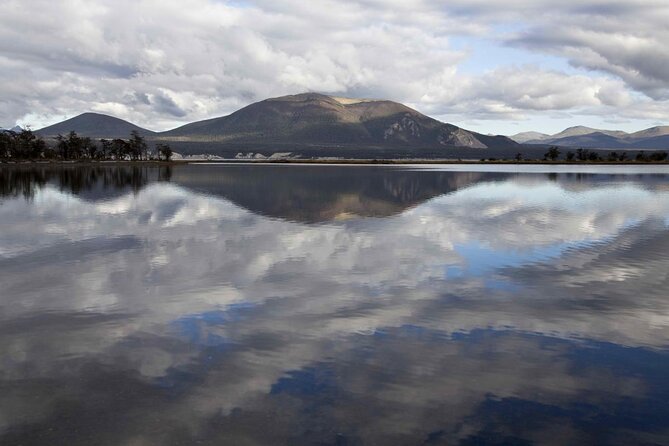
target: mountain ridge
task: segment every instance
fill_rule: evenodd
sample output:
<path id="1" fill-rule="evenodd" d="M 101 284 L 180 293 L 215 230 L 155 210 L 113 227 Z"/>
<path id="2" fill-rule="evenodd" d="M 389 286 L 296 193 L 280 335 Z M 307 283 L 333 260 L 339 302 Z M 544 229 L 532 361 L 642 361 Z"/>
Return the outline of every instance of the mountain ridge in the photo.
<path id="1" fill-rule="evenodd" d="M 631 133 L 618 130 L 604 130 L 581 126 L 574 126 L 552 135 L 543 134 L 536 132 L 524 132 L 508 137 L 518 142 L 522 140 L 523 144 L 550 145 L 599 149 L 648 149 L 655 150 L 669 148 L 669 126 L 657 126 Z"/>
<path id="2" fill-rule="evenodd" d="M 400 103 L 379 99 L 365 99 L 334 97 L 317 93 L 303 93 L 267 99 L 250 104 L 228 115 L 194 122 L 163 132 L 153 132 L 118 118 L 94 113 L 86 113 L 36 131 L 41 136 L 55 136 L 73 130 L 82 135 L 97 138 L 126 137 L 133 129 L 153 139 L 170 142 L 215 143 L 248 147 L 272 145 L 304 145 L 312 147 L 323 146 L 333 147 L 342 146 L 413 148 L 448 148 L 452 147 L 478 149 L 506 147 L 519 148 L 519 144 L 502 135 L 490 136 L 470 131 L 436 120 Z"/>
<path id="3" fill-rule="evenodd" d="M 334 97 L 317 93 L 302 94 L 271 98 L 251 104 L 229 115 L 188 124 L 160 134 L 159 139 L 180 140 L 187 138 L 204 141 L 237 142 L 257 142 L 326 144 L 399 145 L 410 147 L 457 147 L 486 148 L 505 144 L 510 147 L 516 147 L 516 143 L 503 136 L 490 136 L 468 131 L 450 124 L 443 123 L 425 115 L 403 104 L 387 100 L 346 98 Z"/>

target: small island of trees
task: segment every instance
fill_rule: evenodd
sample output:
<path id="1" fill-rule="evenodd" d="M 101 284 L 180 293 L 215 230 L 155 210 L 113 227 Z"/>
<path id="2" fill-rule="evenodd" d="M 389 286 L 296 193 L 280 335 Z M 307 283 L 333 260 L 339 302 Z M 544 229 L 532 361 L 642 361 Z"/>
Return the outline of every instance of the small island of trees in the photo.
<path id="1" fill-rule="evenodd" d="M 95 140 L 91 138 L 79 136 L 76 132 L 72 131 L 64 136 L 59 134 L 50 144 L 29 129 L 25 129 L 20 132 L 0 131 L 0 160 L 7 161 L 65 160 L 70 161 L 78 161 L 82 160 L 97 161 L 113 160 L 120 161 L 170 161 L 173 153 L 169 145 L 164 143 L 156 143 L 151 149 L 145 139 L 136 131 L 132 131 L 128 139 L 105 139 Z"/>

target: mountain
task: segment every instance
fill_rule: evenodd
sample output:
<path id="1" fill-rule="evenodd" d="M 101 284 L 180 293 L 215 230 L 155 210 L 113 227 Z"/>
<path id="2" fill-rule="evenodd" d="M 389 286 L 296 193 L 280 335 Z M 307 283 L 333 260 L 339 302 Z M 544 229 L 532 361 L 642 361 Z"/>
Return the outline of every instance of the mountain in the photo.
<path id="1" fill-rule="evenodd" d="M 509 138 L 519 143 L 525 143 L 531 141 L 538 141 L 547 139 L 551 137 L 551 135 L 546 134 L 538 132 L 531 131 L 527 132 L 523 132 L 513 135 L 509 136 Z"/>
<path id="2" fill-rule="evenodd" d="M 169 180 L 174 184 L 212 196 L 222 197 L 257 214 L 294 221 L 314 223 L 318 222 L 347 220 L 362 217 L 385 217 L 397 214 L 437 196 L 465 188 L 481 181 L 500 181 L 511 174 L 501 173 L 461 172 L 441 172 L 360 166 L 355 169 L 332 169 L 325 166 L 305 166 L 295 165 L 291 170 L 291 175 L 285 175 L 285 170 L 279 166 L 262 166 L 262 181 L 258 181 L 258 167 L 243 165 L 230 165 L 226 170 L 226 174 L 222 175 L 203 166 L 194 165 L 187 169 L 175 169 Z"/>
<path id="3" fill-rule="evenodd" d="M 641 139 L 650 138 L 669 135 L 669 126 L 657 126 L 651 128 L 633 133 L 629 135 L 630 138 L 635 139 Z"/>
<path id="4" fill-rule="evenodd" d="M 574 145 L 587 144 L 588 141 L 595 143 L 597 138 L 590 138 L 590 135 L 600 135 L 616 138 L 623 138 L 629 135 L 626 132 L 613 130 L 605 130 L 592 128 L 584 126 L 574 126 L 552 135 L 538 134 L 542 136 L 536 138 L 531 138 L 525 139 L 525 143 L 533 144 Z M 603 141 L 609 141 L 605 137 Z M 525 132 L 528 134 L 535 132 Z M 583 140 L 579 137 L 585 137 Z"/>
<path id="5" fill-rule="evenodd" d="M 573 147 L 596 148 L 607 148 L 611 149 L 618 148 L 623 148 L 627 147 L 627 143 L 623 139 L 598 131 L 592 133 L 570 136 L 559 138 L 553 138 L 543 141 L 544 144 L 548 143 L 552 145 Z"/>
<path id="6" fill-rule="evenodd" d="M 156 133 L 140 127 L 127 121 L 114 117 L 102 114 L 94 113 L 83 113 L 83 114 L 50 126 L 37 130 L 35 133 L 41 136 L 48 137 L 54 137 L 60 134 L 64 135 L 72 131 L 74 131 L 81 136 L 96 138 L 127 138 L 134 129 L 144 136 L 152 136 Z"/>
<path id="7" fill-rule="evenodd" d="M 306 93 L 264 100 L 247 106 L 227 116 L 192 123 L 158 135 L 162 140 L 213 142 L 248 147 L 268 145 L 313 146 L 353 146 L 363 148 L 376 147 L 433 148 L 464 147 L 472 149 L 501 148 L 518 148 L 519 144 L 503 136 L 490 136 L 468 131 L 452 125 L 440 122 L 402 104 L 385 100 L 339 98 L 315 93 Z"/>
<path id="8" fill-rule="evenodd" d="M 626 141 L 628 145 L 626 146 L 628 147 L 640 149 L 659 150 L 669 150 L 669 134 L 646 138 L 640 138 L 630 139 Z"/>
<path id="9" fill-rule="evenodd" d="M 565 138 L 585 135 L 589 135 L 595 133 L 599 133 L 605 135 L 616 137 L 623 137 L 627 135 L 627 133 L 622 131 L 596 129 L 588 127 L 582 126 L 573 126 L 575 127 L 570 127 L 559 133 L 551 136 L 551 139 L 555 140 Z"/>
<path id="10" fill-rule="evenodd" d="M 632 133 L 614 130 L 604 130 L 581 126 L 575 126 L 553 135 L 547 135 L 536 132 L 524 132 L 526 133 L 510 136 L 517 141 L 521 140 L 527 144 L 555 145 L 560 146 L 605 149 L 636 149 L 665 150 L 669 148 L 669 126 L 659 126 Z M 539 135 L 535 138 L 531 138 L 532 134 Z"/>

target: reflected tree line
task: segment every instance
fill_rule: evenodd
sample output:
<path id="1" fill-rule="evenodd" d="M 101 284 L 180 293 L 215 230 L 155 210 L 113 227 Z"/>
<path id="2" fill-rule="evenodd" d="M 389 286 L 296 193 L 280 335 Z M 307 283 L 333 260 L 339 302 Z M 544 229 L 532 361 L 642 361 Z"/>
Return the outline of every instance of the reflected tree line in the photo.
<path id="1" fill-rule="evenodd" d="M 151 148 L 144 138 L 136 131 L 132 131 L 128 138 L 104 139 L 97 140 L 87 137 L 83 137 L 72 131 L 66 135 L 58 135 L 53 143 L 49 143 L 29 129 L 25 129 L 20 132 L 8 131 L 0 131 L 0 159 L 7 160 L 117 160 L 135 161 L 148 160 L 169 161 L 174 153 L 168 144 L 157 143 Z"/>
<path id="2" fill-rule="evenodd" d="M 75 194 L 98 189 L 102 192 L 113 190 L 123 191 L 128 189 L 137 192 L 151 181 L 170 181 L 172 174 L 172 166 L 161 166 L 157 168 L 144 167 L 140 166 L 108 167 L 79 166 L 68 168 L 39 168 L 35 167 L 23 168 L 0 169 L 0 197 L 11 198 L 22 196 L 29 200 L 33 199 L 37 191 L 49 184 L 63 191 Z"/>

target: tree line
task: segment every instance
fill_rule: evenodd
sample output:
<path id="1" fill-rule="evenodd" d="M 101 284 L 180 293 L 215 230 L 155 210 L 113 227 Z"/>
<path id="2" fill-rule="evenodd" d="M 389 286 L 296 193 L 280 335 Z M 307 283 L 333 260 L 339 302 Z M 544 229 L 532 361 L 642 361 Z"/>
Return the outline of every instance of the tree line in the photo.
<path id="1" fill-rule="evenodd" d="M 661 162 L 666 161 L 669 155 L 666 151 L 655 151 L 648 153 L 644 151 L 635 151 L 634 154 L 629 154 L 625 151 L 622 152 L 612 151 L 605 155 L 597 151 L 587 150 L 589 149 L 580 148 L 575 151 L 567 151 L 564 157 L 565 161 L 572 162 L 577 161 L 584 162 L 588 161 L 593 162 L 599 162 L 603 161 L 612 162 L 626 162 L 630 161 L 645 162 Z M 544 156 L 544 160 L 556 161 L 560 158 L 561 152 L 557 146 L 551 146 Z"/>
<path id="2" fill-rule="evenodd" d="M 579 148 L 574 151 L 567 151 L 564 155 L 558 146 L 551 146 L 544 155 L 542 160 L 554 162 L 562 159 L 568 162 L 660 162 L 666 162 L 669 158 L 669 154 L 665 151 L 654 151 L 648 152 L 641 150 L 632 153 L 613 151 L 605 154 L 600 151 Z M 518 162 L 525 161 L 541 161 L 534 159 L 527 159 L 520 152 L 515 155 L 514 160 Z M 488 158 L 489 161 L 499 161 L 495 158 Z M 485 162 L 485 159 L 480 160 Z"/>
<path id="3" fill-rule="evenodd" d="M 20 132 L 8 131 L 0 131 L 0 159 L 5 160 L 126 160 L 134 161 L 147 160 L 171 160 L 173 152 L 170 146 L 164 143 L 156 143 L 152 148 L 138 132 L 133 130 L 127 139 L 120 138 L 95 140 L 91 138 L 79 136 L 76 132 L 72 131 L 66 135 L 58 135 L 53 143 L 48 143 L 29 129 L 25 129 Z"/>

